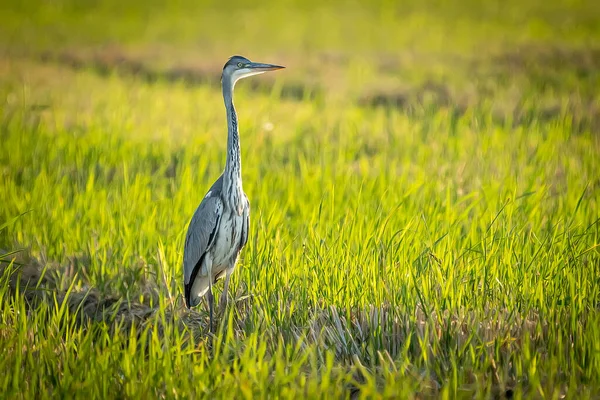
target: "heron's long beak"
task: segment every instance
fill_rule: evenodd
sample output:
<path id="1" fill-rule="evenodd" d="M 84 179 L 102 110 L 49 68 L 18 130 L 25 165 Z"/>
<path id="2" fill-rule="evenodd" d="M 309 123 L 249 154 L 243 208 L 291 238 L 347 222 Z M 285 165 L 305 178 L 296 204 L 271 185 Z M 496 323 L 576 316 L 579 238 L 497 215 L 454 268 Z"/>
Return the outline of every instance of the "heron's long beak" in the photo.
<path id="1" fill-rule="evenodd" d="M 254 63 L 254 62 L 247 64 L 245 67 L 253 71 L 260 72 L 264 72 L 277 70 L 285 68 L 285 67 L 277 65 L 268 64 L 260 63 Z"/>

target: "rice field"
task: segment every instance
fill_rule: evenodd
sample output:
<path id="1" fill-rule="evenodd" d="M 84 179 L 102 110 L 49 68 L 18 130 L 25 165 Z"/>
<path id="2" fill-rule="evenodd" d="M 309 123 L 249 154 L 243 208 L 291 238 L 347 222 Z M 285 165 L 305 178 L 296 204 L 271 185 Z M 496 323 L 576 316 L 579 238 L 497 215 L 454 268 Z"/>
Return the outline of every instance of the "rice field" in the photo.
<path id="1" fill-rule="evenodd" d="M 600 7 L 593 2 L 532 0 L 482 3 L 473 1 L 276 2 L 140 1 L 9 0 L 0 5 L 0 365 L 0 398 L 482 398 L 600 398 Z M 235 102 L 239 117 L 244 187 L 251 204 L 250 236 L 230 283 L 229 308 L 218 316 L 217 333 L 209 334 L 206 305 L 188 311 L 183 300 L 183 247 L 188 221 L 208 189 L 224 168 L 227 132 L 219 79 L 224 62 L 235 53 L 255 61 L 286 65 L 285 70 L 246 79 L 236 85 Z"/>

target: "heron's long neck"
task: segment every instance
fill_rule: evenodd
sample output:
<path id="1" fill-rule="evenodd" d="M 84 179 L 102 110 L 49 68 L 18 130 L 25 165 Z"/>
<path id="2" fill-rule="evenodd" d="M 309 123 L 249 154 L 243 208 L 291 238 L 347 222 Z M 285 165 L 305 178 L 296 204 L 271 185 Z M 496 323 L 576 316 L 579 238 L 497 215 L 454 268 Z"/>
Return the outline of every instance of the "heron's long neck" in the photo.
<path id="1" fill-rule="evenodd" d="M 226 164 L 224 174 L 224 189 L 233 194 L 237 195 L 237 189 L 241 190 L 241 185 L 242 181 L 241 174 L 241 158 L 239 134 L 238 130 L 237 115 L 234 107 L 232 98 L 233 90 L 231 83 L 223 80 L 223 95 L 225 104 L 227 119 L 228 130 L 227 155 Z"/>

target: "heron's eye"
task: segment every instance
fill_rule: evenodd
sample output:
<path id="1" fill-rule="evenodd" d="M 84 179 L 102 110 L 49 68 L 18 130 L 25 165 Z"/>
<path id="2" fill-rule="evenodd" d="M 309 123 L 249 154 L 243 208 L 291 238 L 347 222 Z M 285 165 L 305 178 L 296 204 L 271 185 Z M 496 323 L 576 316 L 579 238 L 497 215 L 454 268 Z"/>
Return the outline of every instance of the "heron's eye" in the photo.
<path id="1" fill-rule="evenodd" d="M 241 62 L 238 62 L 237 65 L 240 69 L 241 68 L 245 65 Z"/>

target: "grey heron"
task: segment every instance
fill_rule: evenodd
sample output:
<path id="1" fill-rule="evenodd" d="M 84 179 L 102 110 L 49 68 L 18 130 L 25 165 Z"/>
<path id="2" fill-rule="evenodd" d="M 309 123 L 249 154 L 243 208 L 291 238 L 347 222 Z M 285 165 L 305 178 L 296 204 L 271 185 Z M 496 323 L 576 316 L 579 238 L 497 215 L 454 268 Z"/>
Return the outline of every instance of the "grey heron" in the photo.
<path id="1" fill-rule="evenodd" d="M 188 308 L 198 305 L 202 297 L 206 296 L 208 302 L 210 319 L 210 329 L 212 332 L 214 300 L 211 286 L 224 276 L 224 285 L 219 304 L 220 310 L 224 310 L 227 304 L 227 294 L 230 277 L 235 267 L 240 252 L 247 242 L 249 226 L 249 201 L 242 187 L 240 144 L 236 111 L 233 102 L 233 92 L 235 84 L 239 79 L 266 72 L 285 68 L 281 66 L 253 62 L 241 56 L 233 56 L 225 63 L 222 74 L 222 92 L 225 105 L 228 131 L 226 164 L 223 172 L 210 188 L 196 210 L 189 224 L 185 240 L 183 264 L 184 274 L 185 302 Z"/>

